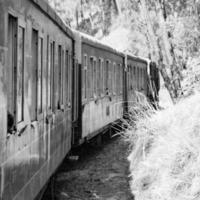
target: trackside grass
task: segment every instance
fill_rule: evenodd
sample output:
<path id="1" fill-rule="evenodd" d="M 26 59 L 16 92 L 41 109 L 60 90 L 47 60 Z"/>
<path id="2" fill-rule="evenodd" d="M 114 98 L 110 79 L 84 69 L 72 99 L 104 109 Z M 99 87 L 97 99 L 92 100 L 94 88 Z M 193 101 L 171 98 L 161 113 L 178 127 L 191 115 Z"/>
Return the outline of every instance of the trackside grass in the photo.
<path id="1" fill-rule="evenodd" d="M 142 97 L 142 103 L 140 103 L 132 109 L 129 122 L 124 122 L 126 130 L 123 136 L 130 142 L 131 152 L 128 158 L 130 162 L 131 190 L 134 195 L 136 200 L 200 200 L 200 94 L 197 93 L 187 98 L 182 100 L 175 105 L 172 105 L 164 110 L 155 111 Z"/>

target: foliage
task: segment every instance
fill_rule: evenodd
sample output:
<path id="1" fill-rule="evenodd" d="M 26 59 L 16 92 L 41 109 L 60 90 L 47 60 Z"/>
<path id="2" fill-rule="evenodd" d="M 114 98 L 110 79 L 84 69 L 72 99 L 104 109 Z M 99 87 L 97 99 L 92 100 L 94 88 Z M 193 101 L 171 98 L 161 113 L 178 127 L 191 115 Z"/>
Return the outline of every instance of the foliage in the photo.
<path id="1" fill-rule="evenodd" d="M 200 131 L 199 126 L 200 109 L 199 104 L 200 98 L 200 94 L 197 93 L 189 97 L 172 106 L 165 110 L 155 111 L 150 108 L 146 113 L 146 109 L 137 109 L 140 111 L 133 115 L 132 120 L 133 118 L 134 123 L 129 123 L 130 126 L 128 130 L 124 135 L 131 145 L 132 151 L 129 157 L 131 176 L 131 188 L 136 200 L 185 200 L 200 199 L 200 171 L 199 167 L 200 161 Z"/>
<path id="2" fill-rule="evenodd" d="M 165 84 L 169 91 L 172 98 L 177 98 L 181 93 L 181 87 L 182 73 L 183 69 L 187 68 L 187 62 L 188 58 L 199 56 L 200 42 L 200 22 L 199 18 L 200 8 L 200 0 L 168 0 L 116 0 L 114 1 L 110 0 L 106 1 L 100 0 L 76 0 L 72 1 L 68 0 L 48 0 L 51 4 L 68 25 L 74 28 L 103 40 L 121 50 L 132 53 L 139 56 L 149 57 L 158 63 L 159 66 L 164 79 Z M 118 7 L 116 10 L 113 2 L 117 2 Z"/>

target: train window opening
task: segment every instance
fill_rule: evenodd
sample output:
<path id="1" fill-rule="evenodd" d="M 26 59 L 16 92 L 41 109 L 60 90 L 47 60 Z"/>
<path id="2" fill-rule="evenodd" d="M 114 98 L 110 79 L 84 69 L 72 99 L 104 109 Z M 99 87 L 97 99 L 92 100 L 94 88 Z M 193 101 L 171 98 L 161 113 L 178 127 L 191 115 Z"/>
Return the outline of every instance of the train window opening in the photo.
<path id="1" fill-rule="evenodd" d="M 117 91 L 116 90 L 117 81 L 115 80 L 117 80 L 116 77 L 116 71 L 117 73 L 116 67 L 116 63 L 113 63 L 113 71 L 114 69 L 113 76 L 113 91 L 115 95 Z"/>
<path id="2" fill-rule="evenodd" d="M 130 90 L 130 66 L 128 64 L 127 69 L 127 82 L 128 90 Z"/>
<path id="3" fill-rule="evenodd" d="M 41 114 L 42 112 L 42 98 L 43 90 L 42 83 L 43 77 L 42 79 L 43 73 L 43 38 L 39 38 L 39 60 L 37 72 L 37 89 L 38 93 L 37 95 L 38 99 L 37 101 L 38 113 Z"/>
<path id="4" fill-rule="evenodd" d="M 8 80 L 9 84 L 8 85 L 8 99 L 7 97 L 8 104 L 8 108 L 7 106 L 8 113 L 7 117 L 8 123 L 7 129 L 9 133 L 10 133 L 15 130 L 16 126 L 16 124 L 22 122 L 24 119 L 24 74 L 25 42 L 25 29 L 19 25 L 18 27 L 18 20 L 17 18 L 12 16 L 13 15 L 9 15 L 8 18 L 8 53 L 9 57 L 8 64 L 8 75 L 9 73 Z"/>
<path id="5" fill-rule="evenodd" d="M 131 64 L 129 67 L 129 90 L 131 90 L 131 81 L 132 83 L 131 76 Z"/>
<path id="6" fill-rule="evenodd" d="M 87 97 L 87 55 L 84 55 L 84 59 L 83 74 L 82 84 L 83 88 L 83 99 L 86 99 Z"/>
<path id="7" fill-rule="evenodd" d="M 61 86 L 61 105 L 64 106 L 64 102 L 65 90 L 65 86 L 64 88 L 65 82 L 65 53 L 63 49 L 62 50 L 62 60 L 60 61 L 62 61 L 61 65 L 62 63 L 61 70 L 61 79 L 62 77 Z"/>
<path id="8" fill-rule="evenodd" d="M 98 88 L 97 91 L 98 89 L 97 93 L 99 97 L 101 94 L 101 81 L 102 77 L 101 64 L 101 62 L 102 64 L 101 59 L 98 60 L 97 75 L 97 87 Z"/>
<path id="9" fill-rule="evenodd" d="M 46 84 L 47 90 L 46 88 L 47 96 L 47 109 L 50 109 L 51 105 L 51 103 L 50 105 L 51 101 L 50 98 L 51 100 L 50 85 L 50 55 L 49 40 L 49 35 L 47 35 L 47 69 L 46 80 L 47 78 Z"/>
<path id="10" fill-rule="evenodd" d="M 130 64 L 128 68 L 129 82 L 129 90 L 131 90 L 131 68 Z"/>
<path id="11" fill-rule="evenodd" d="M 117 64 L 117 68 L 116 79 L 116 84 L 117 92 L 116 92 L 118 96 L 120 92 L 120 64 Z"/>
<path id="12" fill-rule="evenodd" d="M 120 66 L 120 94 L 122 94 L 122 88 L 123 90 L 122 86 L 123 74 L 123 68 L 121 63 Z"/>
<path id="13" fill-rule="evenodd" d="M 38 31 L 34 29 L 32 29 L 32 62 L 32 82 L 31 101 L 31 109 L 32 107 L 31 114 L 31 121 L 36 121 L 37 119 L 37 115 L 38 93 Z"/>
<path id="14" fill-rule="evenodd" d="M 13 17 L 14 16 L 9 15 L 8 24 L 8 54 L 10 58 L 9 60 L 8 58 L 9 64 L 9 81 L 8 88 L 9 86 L 8 93 L 8 99 L 7 97 L 8 105 L 8 114 L 7 118 L 8 122 L 8 131 L 9 133 L 13 129 L 16 124 L 17 108 L 16 104 L 17 94 L 17 83 L 16 85 L 17 79 L 17 22 L 17 18 Z"/>
<path id="15" fill-rule="evenodd" d="M 93 70 L 93 83 L 94 91 L 93 91 L 95 98 L 97 95 L 97 71 L 96 60 L 94 57 Z"/>
<path id="16" fill-rule="evenodd" d="M 93 98 L 93 89 L 94 91 L 93 79 L 94 75 L 93 74 L 93 57 L 90 57 L 90 61 L 89 72 L 89 78 L 88 76 L 89 81 L 88 88 L 90 92 L 89 91 L 90 97 L 91 98 Z"/>
<path id="17" fill-rule="evenodd" d="M 137 82 L 137 92 L 139 89 L 139 76 L 138 72 L 139 70 L 137 66 L 136 70 Z"/>
<path id="18" fill-rule="evenodd" d="M 133 68 L 131 64 L 131 90 L 133 90 L 133 80 L 134 82 L 133 75 Z"/>
<path id="19" fill-rule="evenodd" d="M 141 90 L 143 90 L 143 87 L 144 83 L 143 85 L 144 77 L 144 72 L 142 67 L 141 72 Z"/>
<path id="20" fill-rule="evenodd" d="M 134 82 L 134 86 L 133 87 L 135 91 L 136 89 L 136 79 L 135 66 L 133 66 L 133 74 Z"/>
<path id="21" fill-rule="evenodd" d="M 114 92 L 113 87 L 114 89 L 114 64 L 109 65 L 111 66 L 110 75 L 110 79 L 111 87 L 110 85 L 111 90 L 112 95 Z"/>
<path id="22" fill-rule="evenodd" d="M 109 93 L 112 93 L 112 65 L 110 60 L 109 63 L 109 72 L 108 85 Z"/>
<path id="23" fill-rule="evenodd" d="M 72 72 L 71 74 L 72 68 L 70 67 L 72 67 L 71 63 L 72 61 L 70 53 L 68 56 L 68 85 L 67 83 L 68 87 L 68 106 L 72 105 L 71 104 L 71 80 L 72 76 L 71 78 Z"/>
<path id="24" fill-rule="evenodd" d="M 139 83 L 139 92 L 141 89 L 141 69 L 139 67 L 138 71 Z"/>
<path id="25" fill-rule="evenodd" d="M 140 90 L 141 92 L 142 84 L 142 74 L 141 65 L 139 70 L 140 78 Z"/>
<path id="26" fill-rule="evenodd" d="M 138 79 L 139 81 L 138 76 L 138 69 L 136 65 L 136 89 L 138 92 Z"/>
<path id="27" fill-rule="evenodd" d="M 50 86 L 51 102 L 51 108 L 54 113 L 55 109 L 55 42 L 51 42 L 50 47 Z"/>
<path id="28" fill-rule="evenodd" d="M 17 76 L 17 123 L 18 123 L 24 120 L 24 62 L 25 38 L 25 30 L 23 27 L 19 26 L 18 31 L 18 59 Z"/>
<path id="29" fill-rule="evenodd" d="M 109 60 L 106 60 L 105 71 L 105 77 L 104 75 L 105 81 L 105 88 L 106 94 L 109 90 L 109 84 L 108 86 L 109 82 Z"/>
<path id="30" fill-rule="evenodd" d="M 66 89 L 65 95 L 66 103 L 65 103 L 67 107 L 69 100 L 68 101 L 69 97 L 68 92 L 69 76 L 69 54 L 67 49 L 65 52 L 65 89 L 66 87 L 65 91 Z"/>
<path id="31" fill-rule="evenodd" d="M 62 99 L 62 46 L 60 45 L 58 45 L 58 96 L 57 109 L 61 109 Z"/>
<path id="32" fill-rule="evenodd" d="M 129 90 L 131 90 L 132 79 L 131 78 L 131 64 L 129 67 Z"/>
<path id="33" fill-rule="evenodd" d="M 103 96 L 104 92 L 104 78 L 105 80 L 104 73 L 104 62 L 102 58 L 101 61 L 101 93 Z"/>

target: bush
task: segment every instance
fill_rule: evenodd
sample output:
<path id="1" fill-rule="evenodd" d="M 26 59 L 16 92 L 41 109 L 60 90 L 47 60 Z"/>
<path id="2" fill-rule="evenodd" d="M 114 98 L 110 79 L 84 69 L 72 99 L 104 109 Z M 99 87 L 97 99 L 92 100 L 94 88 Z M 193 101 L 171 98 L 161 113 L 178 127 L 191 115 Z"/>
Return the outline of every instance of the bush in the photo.
<path id="1" fill-rule="evenodd" d="M 126 122 L 127 130 L 124 135 L 126 139 L 130 142 L 132 150 L 128 158 L 130 162 L 131 188 L 136 200 L 187 200 L 200 199 L 200 94 L 196 94 L 181 101 L 176 105 L 172 106 L 165 110 L 157 111 L 147 104 L 144 110 L 143 105 L 140 105 L 135 109 L 140 111 L 132 113 L 131 123 Z"/>

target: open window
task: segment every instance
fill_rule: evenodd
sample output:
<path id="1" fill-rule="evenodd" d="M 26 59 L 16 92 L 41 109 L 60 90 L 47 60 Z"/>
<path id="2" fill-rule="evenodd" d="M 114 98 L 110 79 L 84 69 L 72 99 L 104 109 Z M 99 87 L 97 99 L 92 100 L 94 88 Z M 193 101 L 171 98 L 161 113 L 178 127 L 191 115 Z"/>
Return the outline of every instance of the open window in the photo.
<path id="1" fill-rule="evenodd" d="M 83 101 L 85 99 L 87 99 L 87 64 L 88 66 L 87 61 L 87 54 L 84 54 L 83 66 L 82 71 L 82 97 Z"/>
<path id="2" fill-rule="evenodd" d="M 43 109 L 42 108 L 43 100 L 42 96 L 43 98 L 43 39 L 41 36 L 39 39 L 39 52 L 38 57 L 39 63 L 38 61 L 37 77 L 37 93 L 38 91 L 37 98 L 38 96 L 37 101 L 37 106 L 38 114 L 41 114 Z"/>
<path id="3" fill-rule="evenodd" d="M 63 96 L 62 94 L 63 90 L 62 86 L 63 88 L 63 79 L 62 81 L 63 77 L 63 66 L 62 55 L 63 57 L 62 50 L 62 46 L 60 45 L 58 45 L 58 98 L 57 105 L 57 109 L 61 109 L 61 105 L 63 105 Z"/>
<path id="4" fill-rule="evenodd" d="M 17 124 L 23 122 L 24 118 L 24 61 L 25 55 L 24 57 L 25 51 L 25 28 L 18 22 L 18 18 L 11 15 L 9 15 L 8 18 L 8 59 L 8 87 L 7 92 L 8 90 L 8 96 L 7 100 L 8 104 L 7 111 L 8 109 L 7 120 L 7 129 L 8 133 L 11 133 L 17 129 Z"/>
<path id="5" fill-rule="evenodd" d="M 104 87 L 106 94 L 110 93 L 109 92 L 109 60 L 106 60 L 105 70 L 104 79 L 105 86 Z"/>
<path id="6" fill-rule="evenodd" d="M 88 86 L 90 97 L 91 98 L 93 98 L 94 88 L 94 83 L 93 78 L 94 80 L 94 69 L 93 71 L 94 58 L 92 57 L 90 57 L 89 70 L 88 82 Z"/>

